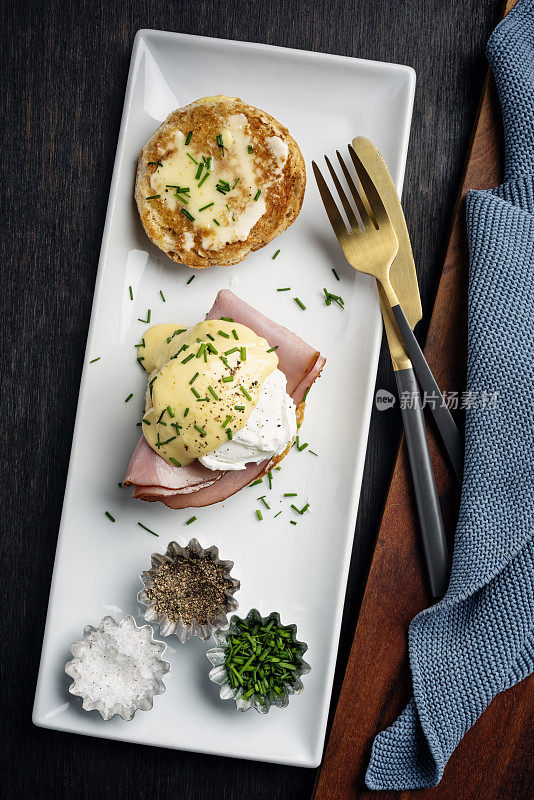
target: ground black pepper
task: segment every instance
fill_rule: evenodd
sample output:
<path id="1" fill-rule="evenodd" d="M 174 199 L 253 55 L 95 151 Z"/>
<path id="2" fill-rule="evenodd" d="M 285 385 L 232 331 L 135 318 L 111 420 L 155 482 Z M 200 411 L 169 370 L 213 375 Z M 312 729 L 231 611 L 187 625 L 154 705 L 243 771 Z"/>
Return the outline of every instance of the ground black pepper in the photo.
<path id="1" fill-rule="evenodd" d="M 212 561 L 209 557 L 200 557 L 192 553 L 190 556 L 175 555 L 172 561 L 162 564 L 153 577 L 153 586 L 146 590 L 147 597 L 154 602 L 156 612 L 167 615 L 172 622 L 182 619 L 184 623 L 191 624 L 194 619 L 204 625 L 226 601 L 226 592 L 232 585 L 232 581 L 224 576 L 224 565 Z"/>

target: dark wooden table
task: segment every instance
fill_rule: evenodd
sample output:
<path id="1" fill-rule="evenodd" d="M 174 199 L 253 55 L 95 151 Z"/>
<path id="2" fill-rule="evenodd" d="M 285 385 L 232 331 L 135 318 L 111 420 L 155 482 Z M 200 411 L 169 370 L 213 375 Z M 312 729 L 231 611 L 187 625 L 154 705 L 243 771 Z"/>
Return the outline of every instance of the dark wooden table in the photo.
<path id="1" fill-rule="evenodd" d="M 253 41 L 410 64 L 416 69 L 418 81 L 404 198 L 426 313 L 431 308 L 454 200 L 485 71 L 484 45 L 500 11 L 500 0 L 277 0 L 254 2 L 136 0 L 49 2 L 5 0 L 0 11 L 1 117 L 5 136 L 2 161 L 1 310 L 2 434 L 0 438 L 2 474 L 1 585 L 3 592 L 0 719 L 1 784 L 10 798 L 149 798 L 189 800 L 307 800 L 314 784 L 315 771 L 197 755 L 51 732 L 32 727 L 31 713 L 95 277 L 132 43 L 136 30 L 145 27 Z M 333 699 L 334 704 L 344 670 L 400 432 L 398 412 L 373 413 Z M 376 385 L 394 391 L 392 373 L 383 350 Z M 417 333 L 424 338 L 425 322 Z"/>

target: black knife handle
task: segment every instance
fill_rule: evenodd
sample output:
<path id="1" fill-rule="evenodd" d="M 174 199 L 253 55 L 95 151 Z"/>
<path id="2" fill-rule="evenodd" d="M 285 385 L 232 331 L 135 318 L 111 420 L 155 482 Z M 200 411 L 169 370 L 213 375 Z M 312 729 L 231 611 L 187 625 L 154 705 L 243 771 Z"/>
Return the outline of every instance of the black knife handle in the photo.
<path id="1" fill-rule="evenodd" d="M 463 442 L 458 428 L 446 404 L 441 392 L 400 305 L 394 305 L 392 309 L 407 351 L 420 384 L 427 396 L 432 396 L 435 400 L 430 404 L 430 409 L 433 415 L 442 439 L 445 448 L 458 480 L 461 484 L 463 471 Z"/>
<path id="2" fill-rule="evenodd" d="M 448 552 L 439 500 L 429 451 L 419 390 L 413 368 L 395 371 L 399 397 L 405 393 L 409 401 L 405 403 L 401 402 L 401 409 L 420 525 L 427 570 L 433 599 L 442 597 L 446 590 L 448 579 Z"/>

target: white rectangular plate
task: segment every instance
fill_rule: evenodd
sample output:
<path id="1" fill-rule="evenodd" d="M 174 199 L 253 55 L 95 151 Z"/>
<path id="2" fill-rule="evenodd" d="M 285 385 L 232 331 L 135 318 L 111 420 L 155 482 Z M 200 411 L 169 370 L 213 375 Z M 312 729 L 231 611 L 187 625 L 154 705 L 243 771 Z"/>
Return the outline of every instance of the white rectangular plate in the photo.
<path id="1" fill-rule="evenodd" d="M 310 162 L 347 145 L 357 134 L 367 136 L 380 147 L 400 191 L 405 163 L 415 83 L 414 71 L 407 67 L 261 45 L 145 30 L 135 39 L 98 272 L 33 715 L 34 723 L 43 727 L 160 746 L 311 767 L 320 764 L 334 671 L 347 576 L 356 518 L 381 333 L 379 307 L 373 281 L 354 272 L 344 260 L 331 231 L 311 175 Z M 324 353 L 328 365 L 310 393 L 301 439 L 311 443 L 303 452 L 292 451 L 274 477 L 273 486 L 247 488 L 224 503 L 188 512 L 130 499 L 130 491 L 118 487 L 137 440 L 146 378 L 136 363 L 134 346 L 147 326 L 137 320 L 152 310 L 151 324 L 170 321 L 194 324 L 208 311 L 219 289 L 227 287 Z M 148 568 L 152 551 L 163 552 L 171 539 L 184 544 L 194 535 L 203 546 L 218 545 L 222 558 L 233 560 L 242 587 L 237 596 L 243 616 L 254 606 L 263 614 L 279 610 L 284 624 L 297 623 L 299 639 L 308 642 L 311 673 L 304 677 L 304 693 L 291 699 L 289 707 L 263 716 L 252 710 L 240 715 L 232 702 L 219 700 L 217 686 L 208 680 L 207 644 L 195 639 L 185 646 L 170 636 L 165 656 L 173 665 L 165 680 L 167 689 L 150 712 L 138 712 L 130 723 L 116 717 L 105 723 L 96 712 L 83 712 L 80 700 L 67 693 L 70 680 L 64 673 L 71 642 L 81 637 L 85 624 L 96 625 L 108 613 L 118 620 L 131 613 L 141 623 L 144 611 L 136 601 L 141 570 Z M 141 147 L 169 112 L 205 95 L 234 95 L 270 113 L 287 126 L 302 150 L 309 174 L 303 210 L 295 224 L 276 240 L 235 267 L 195 271 L 174 264 L 147 240 L 132 200 L 136 163 Z M 297 518 L 283 492 L 298 491 L 298 504 L 310 503 L 310 512 Z M 344 297 L 346 310 L 324 304 L 323 287 Z M 137 526 L 138 520 L 160 534 L 157 539 Z M 265 493 L 272 510 L 267 511 L 256 498 Z M 292 297 L 299 296 L 308 309 L 300 310 Z M 107 509 L 117 518 L 114 525 L 103 515 Z M 254 510 L 262 507 L 264 520 L 259 523 Z M 198 518 L 194 525 L 184 525 L 193 512 Z M 292 292 L 276 293 L 281 286 L 292 286 Z M 335 281 L 331 268 L 335 266 L 342 282 Z"/>

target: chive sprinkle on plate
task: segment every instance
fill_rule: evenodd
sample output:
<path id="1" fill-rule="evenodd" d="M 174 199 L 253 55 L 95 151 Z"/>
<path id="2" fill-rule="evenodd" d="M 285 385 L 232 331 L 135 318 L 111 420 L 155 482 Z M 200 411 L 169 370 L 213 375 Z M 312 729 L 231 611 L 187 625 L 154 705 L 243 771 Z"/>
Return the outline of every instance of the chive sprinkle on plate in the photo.
<path id="1" fill-rule="evenodd" d="M 192 516 L 187 520 L 185 524 L 188 525 L 192 524 L 193 522 L 197 520 L 197 518 L 196 516 Z"/>
<path id="2" fill-rule="evenodd" d="M 105 514 L 108 519 L 112 522 L 116 522 L 116 520 L 111 514 L 109 511 L 105 511 Z M 120 483 L 119 486 L 121 485 Z"/>
<path id="3" fill-rule="evenodd" d="M 93 359 L 88 363 L 94 363 L 102 359 L 100 358 L 102 357 L 97 357 Z"/>
<path id="4" fill-rule="evenodd" d="M 196 276 L 194 275 L 190 277 L 186 283 L 186 285 L 189 285 L 193 280 Z"/>
<path id="5" fill-rule="evenodd" d="M 340 281 L 340 279 L 337 272 L 333 267 L 332 270 L 332 271 L 336 279 L 336 280 Z"/>
<path id="6" fill-rule="evenodd" d="M 298 297 L 294 297 L 293 299 L 302 310 L 306 310 L 306 306 L 304 304 Z"/>
<path id="7" fill-rule="evenodd" d="M 125 398 L 125 403 L 129 402 L 134 395 L 135 394 L 131 393 Z"/>
<path id="8" fill-rule="evenodd" d="M 164 295 L 162 291 L 162 290 L 159 291 L 162 301 L 165 302 L 166 302 L 165 296 Z"/>
<path id="9" fill-rule="evenodd" d="M 133 292 L 131 284 L 129 287 L 129 290 L 130 300 L 134 301 L 133 300 Z"/>
<path id="10" fill-rule="evenodd" d="M 274 254 L 272 257 L 272 260 L 276 259 L 280 252 L 280 249 L 278 249 Z"/>
<path id="11" fill-rule="evenodd" d="M 157 537 L 159 537 L 159 535 L 149 528 L 142 523 L 140 522 L 136 523 L 143 529 L 153 535 Z"/>

